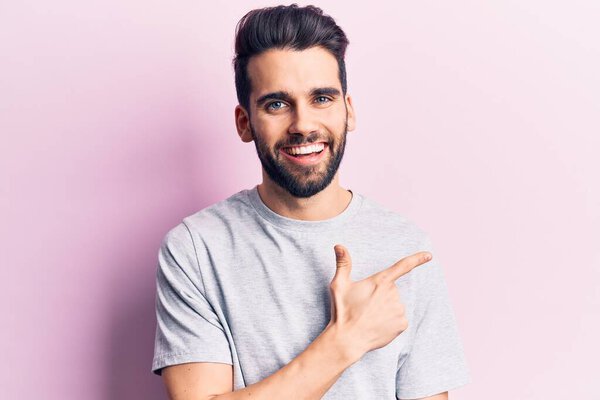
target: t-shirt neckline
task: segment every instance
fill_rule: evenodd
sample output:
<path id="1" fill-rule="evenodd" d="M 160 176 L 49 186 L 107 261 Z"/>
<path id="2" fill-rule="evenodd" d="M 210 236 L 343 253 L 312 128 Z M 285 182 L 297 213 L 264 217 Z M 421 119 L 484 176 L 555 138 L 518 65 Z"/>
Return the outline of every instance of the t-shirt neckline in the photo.
<path id="1" fill-rule="evenodd" d="M 283 216 L 270 209 L 262 200 L 258 192 L 258 184 L 246 191 L 248 199 L 255 210 L 259 215 L 275 226 L 289 230 L 309 232 L 319 232 L 331 230 L 340 227 L 350 220 L 358 211 L 363 202 L 363 196 L 349 189 L 352 194 L 352 197 L 347 207 L 339 214 L 329 219 L 314 221 L 308 221 L 295 219 Z"/>

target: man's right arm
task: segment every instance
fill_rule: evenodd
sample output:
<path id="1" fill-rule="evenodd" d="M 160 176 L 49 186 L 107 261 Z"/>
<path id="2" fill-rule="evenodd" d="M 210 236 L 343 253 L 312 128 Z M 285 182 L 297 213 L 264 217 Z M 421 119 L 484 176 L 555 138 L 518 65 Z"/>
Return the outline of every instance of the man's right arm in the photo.
<path id="1" fill-rule="evenodd" d="M 320 399 L 337 380 L 346 369 L 360 359 L 366 352 L 353 348 L 336 325 L 329 325 L 326 329 L 300 354 L 279 370 L 262 380 L 237 391 L 233 391 L 233 377 L 232 366 L 225 364 L 197 363 L 185 364 L 164 368 L 162 374 L 170 400 L 234 400 L 251 397 L 259 400 L 264 399 L 293 398 L 298 399 Z"/>

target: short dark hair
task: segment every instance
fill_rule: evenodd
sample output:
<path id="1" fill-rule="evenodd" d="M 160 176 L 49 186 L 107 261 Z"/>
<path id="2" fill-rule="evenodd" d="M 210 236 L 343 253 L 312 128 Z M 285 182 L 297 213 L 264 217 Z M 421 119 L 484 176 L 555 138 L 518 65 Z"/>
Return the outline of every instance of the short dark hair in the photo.
<path id="1" fill-rule="evenodd" d="M 344 96 L 347 90 L 346 73 L 344 57 L 349 42 L 344 32 L 336 23 L 332 17 L 323 13 L 321 8 L 310 5 L 301 8 L 295 3 L 288 6 L 283 5 L 252 10 L 242 17 L 236 27 L 234 67 L 236 92 L 239 104 L 250 113 L 249 102 L 252 87 L 247 68 L 250 58 L 272 48 L 283 49 L 303 50 L 316 46 L 321 46 L 335 57 L 338 63 L 338 74 Z"/>

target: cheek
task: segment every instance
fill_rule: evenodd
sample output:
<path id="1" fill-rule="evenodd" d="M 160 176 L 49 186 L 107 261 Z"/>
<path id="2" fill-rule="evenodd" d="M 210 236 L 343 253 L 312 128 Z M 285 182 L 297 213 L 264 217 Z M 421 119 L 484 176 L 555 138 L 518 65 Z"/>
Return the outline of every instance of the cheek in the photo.
<path id="1" fill-rule="evenodd" d="M 346 129 L 346 122 L 344 118 L 340 119 L 339 116 L 327 122 L 325 126 L 326 126 L 329 133 L 335 139 L 336 143 L 340 143 L 341 137 L 344 133 Z"/>
<path id="2" fill-rule="evenodd" d="M 282 139 L 285 135 L 284 134 L 287 130 L 286 122 L 284 118 L 271 118 L 267 120 L 262 120 L 256 121 L 254 127 L 255 131 L 259 134 L 264 142 L 270 147 L 276 145 L 278 141 Z"/>
<path id="3" fill-rule="evenodd" d="M 272 135 L 276 133 L 274 132 L 280 131 L 285 124 L 287 120 L 282 116 L 267 116 L 263 117 L 259 115 L 254 122 L 256 129 L 261 131 L 266 135 Z"/>
<path id="4" fill-rule="evenodd" d="M 285 129 L 285 120 L 282 118 L 272 118 L 262 123 L 262 124 L 264 131 L 268 134 L 272 136 L 276 135 L 284 129 Z"/>
<path id="5" fill-rule="evenodd" d="M 341 105 L 335 107 L 331 107 L 328 109 L 323 111 L 322 117 L 325 124 L 330 127 L 334 128 L 337 132 L 345 127 L 346 111 L 342 103 Z"/>

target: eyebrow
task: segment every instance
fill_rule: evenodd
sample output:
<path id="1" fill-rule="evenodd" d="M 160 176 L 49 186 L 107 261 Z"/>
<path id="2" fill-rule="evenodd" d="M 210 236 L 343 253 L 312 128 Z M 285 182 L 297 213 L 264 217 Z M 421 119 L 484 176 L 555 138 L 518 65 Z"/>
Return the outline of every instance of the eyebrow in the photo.
<path id="1" fill-rule="evenodd" d="M 292 97 L 290 93 L 286 91 L 276 91 L 260 96 L 256 101 L 256 106 L 259 107 L 268 100 L 279 100 L 284 101 L 291 102 Z M 341 92 L 337 88 L 331 87 L 312 88 L 309 93 L 310 96 L 319 96 L 323 95 L 340 96 Z"/>

